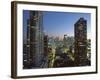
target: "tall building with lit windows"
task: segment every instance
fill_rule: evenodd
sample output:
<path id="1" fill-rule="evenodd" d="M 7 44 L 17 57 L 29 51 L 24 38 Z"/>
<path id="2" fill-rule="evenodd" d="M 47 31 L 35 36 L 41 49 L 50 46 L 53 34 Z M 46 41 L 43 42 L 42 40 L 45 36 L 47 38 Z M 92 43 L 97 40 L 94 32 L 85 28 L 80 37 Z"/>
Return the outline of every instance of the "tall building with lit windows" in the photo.
<path id="1" fill-rule="evenodd" d="M 25 66 L 24 64 L 25 68 L 36 68 L 34 67 L 38 68 L 43 67 L 43 62 L 44 54 L 43 56 L 44 52 L 44 43 L 43 28 L 43 16 L 42 12 L 38 11 L 29 11 L 29 20 L 27 20 L 27 42 L 25 48 L 26 46 L 26 53 L 27 57 L 26 58 L 26 62 L 27 62 Z"/>
<path id="2" fill-rule="evenodd" d="M 74 30 L 75 34 L 74 32 L 75 36 L 75 49 L 74 47 L 75 51 L 75 65 L 78 66 L 85 66 L 86 64 L 86 62 L 87 58 L 86 60 L 87 56 L 87 20 L 83 19 L 85 18 L 81 18 L 75 23 L 74 28 L 75 32 Z"/>

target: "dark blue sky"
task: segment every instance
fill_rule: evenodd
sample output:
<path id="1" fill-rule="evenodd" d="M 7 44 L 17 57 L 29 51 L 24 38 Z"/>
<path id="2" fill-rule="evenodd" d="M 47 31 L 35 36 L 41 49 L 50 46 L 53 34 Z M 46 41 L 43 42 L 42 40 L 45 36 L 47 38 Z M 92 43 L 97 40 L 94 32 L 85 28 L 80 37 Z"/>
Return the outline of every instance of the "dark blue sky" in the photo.
<path id="1" fill-rule="evenodd" d="M 23 10 L 23 26 L 24 38 L 26 38 L 26 34 L 25 36 L 26 33 L 27 27 L 27 19 L 29 19 L 29 10 Z"/>
<path id="2" fill-rule="evenodd" d="M 74 25 L 77 21 L 77 19 L 78 21 L 80 17 L 83 17 L 86 21 L 87 19 L 87 26 L 88 38 L 89 36 L 90 31 L 91 27 L 91 24 L 90 26 L 91 20 L 90 22 L 91 18 L 91 14 L 87 13 L 79 13 L 71 12 L 73 13 L 69 12 L 54 12 L 48 11 L 50 12 L 44 11 L 43 14 L 43 22 L 44 32 L 50 36 L 58 36 L 62 38 L 64 34 L 67 34 L 69 36 L 74 36 Z M 24 30 L 24 34 L 26 32 L 27 22 L 28 17 L 29 19 L 29 11 L 27 10 L 23 10 L 23 18 L 24 22 L 23 20 Z"/>

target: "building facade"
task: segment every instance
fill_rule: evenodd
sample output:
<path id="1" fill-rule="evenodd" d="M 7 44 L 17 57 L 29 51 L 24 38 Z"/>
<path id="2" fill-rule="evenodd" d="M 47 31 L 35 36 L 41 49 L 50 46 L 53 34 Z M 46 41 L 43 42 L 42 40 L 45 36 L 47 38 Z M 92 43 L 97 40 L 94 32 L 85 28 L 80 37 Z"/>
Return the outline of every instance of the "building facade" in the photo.
<path id="1" fill-rule="evenodd" d="M 75 34 L 74 32 L 75 36 L 75 49 L 74 47 L 75 51 L 75 55 L 74 53 L 75 61 L 75 65 L 78 66 L 85 66 L 86 65 L 87 55 L 87 21 L 83 18 L 81 18 L 75 23 L 74 28 L 75 32 L 74 30 Z"/>
<path id="2" fill-rule="evenodd" d="M 27 20 L 27 39 L 26 48 L 25 49 L 26 53 L 25 53 L 27 57 L 23 59 L 27 62 L 26 63 L 24 62 L 26 65 L 24 65 L 24 68 L 39 68 L 43 67 L 43 63 L 44 53 L 44 42 L 43 27 L 43 16 L 42 12 L 38 11 L 29 11 L 29 20 Z"/>
<path id="3" fill-rule="evenodd" d="M 65 34 L 63 40 L 64 47 L 68 48 L 66 47 L 68 46 L 67 43 L 67 36 L 68 38 L 67 34 Z"/>

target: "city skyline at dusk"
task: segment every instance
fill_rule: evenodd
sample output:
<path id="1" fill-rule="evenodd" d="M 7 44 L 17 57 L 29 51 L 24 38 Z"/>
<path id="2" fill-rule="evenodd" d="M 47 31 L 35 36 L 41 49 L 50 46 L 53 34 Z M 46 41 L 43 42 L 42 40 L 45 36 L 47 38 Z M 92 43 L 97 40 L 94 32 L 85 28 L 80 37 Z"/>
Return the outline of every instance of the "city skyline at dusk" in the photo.
<path id="1" fill-rule="evenodd" d="M 91 31 L 90 28 L 91 30 L 91 20 L 90 22 L 91 18 L 91 17 L 89 13 L 78 13 L 64 12 L 43 12 L 43 17 L 44 15 L 43 20 L 44 21 L 43 25 L 45 32 L 50 36 L 56 36 L 54 37 L 59 36 L 63 38 L 64 34 L 67 34 L 69 36 L 74 36 L 74 25 L 79 18 L 82 17 L 86 20 L 87 20 L 87 35 L 90 39 L 90 35 L 89 35 Z"/>
<path id="2" fill-rule="evenodd" d="M 90 38 L 91 28 L 91 20 L 90 22 L 91 18 L 91 14 L 87 13 L 82 13 L 68 12 L 56 12 L 46 11 L 41 12 L 43 13 L 43 30 L 45 33 L 46 34 L 51 37 L 54 36 L 52 37 L 56 37 L 63 38 L 64 34 L 67 34 L 69 36 L 74 36 L 74 25 L 79 18 L 82 17 L 86 20 L 87 20 L 87 38 Z M 24 30 L 24 34 L 26 34 L 26 29 L 27 31 L 26 27 L 27 29 L 27 19 L 29 19 L 29 10 L 23 10 L 23 18 L 24 22 L 23 20 Z M 24 39 L 26 39 L 26 36 L 24 36 Z"/>
<path id="3" fill-rule="evenodd" d="M 38 11 L 25 11 L 27 10 L 23 11 L 23 32 L 23 67 L 24 69 L 43 68 L 62 67 L 82 66 L 90 66 L 91 64 L 91 38 L 88 39 L 89 35 L 91 28 L 90 22 L 91 15 L 87 13 L 82 13 L 64 12 L 56 12 Z"/>

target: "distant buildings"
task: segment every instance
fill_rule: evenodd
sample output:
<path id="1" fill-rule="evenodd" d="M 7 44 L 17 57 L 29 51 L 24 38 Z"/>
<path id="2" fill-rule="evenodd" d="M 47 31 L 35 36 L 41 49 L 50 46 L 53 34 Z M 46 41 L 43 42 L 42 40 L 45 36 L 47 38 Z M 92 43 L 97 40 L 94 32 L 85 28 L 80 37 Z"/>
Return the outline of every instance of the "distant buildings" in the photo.
<path id="1" fill-rule="evenodd" d="M 90 60 L 91 60 L 91 39 L 88 39 L 87 42 L 87 59 Z"/>
<path id="2" fill-rule="evenodd" d="M 68 38 L 67 34 L 65 34 L 63 40 L 64 47 L 65 47 L 69 46 L 67 44 L 67 36 Z"/>
<path id="3" fill-rule="evenodd" d="M 42 21 L 43 17 L 42 12 L 38 11 L 29 11 L 29 16 L 30 16 L 28 21 L 27 19 L 27 41 L 26 46 L 24 43 L 24 48 L 25 46 L 24 51 L 25 49 L 24 55 L 23 66 L 24 64 L 23 68 L 36 68 L 34 67 L 38 68 L 39 67 L 40 68 L 45 66 L 43 66 L 44 62 L 44 59 L 43 61 L 44 57 L 44 42 L 43 27 L 43 19 Z M 25 57 L 26 54 L 27 57 Z"/>
<path id="4" fill-rule="evenodd" d="M 74 37 L 72 36 L 67 36 L 67 34 L 64 34 L 64 36 L 63 40 L 60 40 L 59 37 L 50 37 L 43 32 L 43 16 L 42 12 L 38 11 L 29 11 L 29 15 L 30 15 L 28 20 L 27 21 L 27 34 L 26 43 L 23 44 L 23 68 L 26 69 L 37 68 L 58 67 L 62 67 L 79 66 L 83 66 L 90 65 L 91 51 L 91 40 L 87 40 L 87 22 L 84 18 L 80 18 L 74 25 Z"/>
<path id="5" fill-rule="evenodd" d="M 75 50 L 75 54 L 74 52 L 75 56 L 75 65 L 78 66 L 85 66 L 86 65 L 87 55 L 87 22 L 84 18 L 80 18 L 75 24 L 74 27 L 75 25 L 75 32 L 74 30 L 75 34 L 75 37 L 74 35 L 75 39 L 75 49 L 74 47 Z"/>

